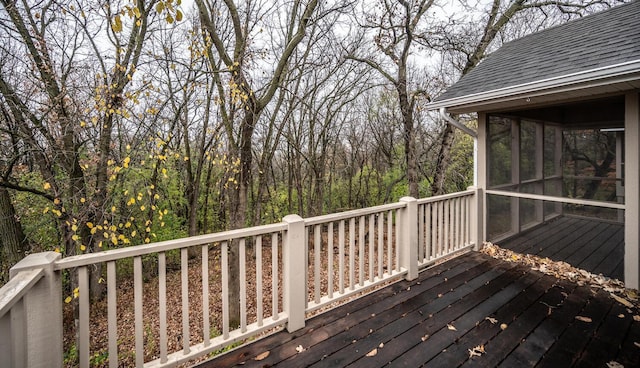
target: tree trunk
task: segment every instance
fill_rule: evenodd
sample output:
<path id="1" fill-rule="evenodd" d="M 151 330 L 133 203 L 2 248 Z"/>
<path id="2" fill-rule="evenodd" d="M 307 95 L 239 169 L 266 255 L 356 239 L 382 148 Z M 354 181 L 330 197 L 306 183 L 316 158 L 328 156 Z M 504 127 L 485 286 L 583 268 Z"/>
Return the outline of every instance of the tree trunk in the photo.
<path id="1" fill-rule="evenodd" d="M 15 209 L 12 203 L 10 194 L 7 189 L 0 187 L 0 235 L 0 254 L 3 254 L 2 262 L 0 262 L 0 285 L 8 281 L 9 269 L 24 257 L 28 247 L 27 239 L 22 228 L 19 217 L 16 214 Z"/>
<path id="2" fill-rule="evenodd" d="M 431 195 L 440 195 L 446 193 L 446 187 L 445 182 L 446 176 L 446 172 L 451 160 L 451 149 L 453 145 L 455 135 L 453 129 L 450 124 L 446 124 L 442 135 L 440 149 L 437 158 L 434 175 L 431 188 Z"/>

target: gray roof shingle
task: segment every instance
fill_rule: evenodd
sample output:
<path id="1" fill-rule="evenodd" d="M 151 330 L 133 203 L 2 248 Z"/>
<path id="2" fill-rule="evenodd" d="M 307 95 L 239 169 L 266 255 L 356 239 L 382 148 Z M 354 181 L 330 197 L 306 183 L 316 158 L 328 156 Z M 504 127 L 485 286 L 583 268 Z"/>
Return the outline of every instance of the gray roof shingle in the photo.
<path id="1" fill-rule="evenodd" d="M 548 79 L 619 64 L 640 59 L 640 0 L 622 5 L 523 37 L 505 44 L 485 59 L 474 69 L 434 100 L 434 102 L 481 93 Z"/>

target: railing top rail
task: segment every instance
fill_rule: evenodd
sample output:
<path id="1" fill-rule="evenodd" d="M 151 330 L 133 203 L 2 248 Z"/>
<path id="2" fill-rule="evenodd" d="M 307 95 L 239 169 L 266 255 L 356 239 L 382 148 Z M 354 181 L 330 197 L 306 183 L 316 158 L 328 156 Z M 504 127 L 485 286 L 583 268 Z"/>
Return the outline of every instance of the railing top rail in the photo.
<path id="1" fill-rule="evenodd" d="M 475 190 L 471 189 L 468 190 L 459 192 L 458 192 L 442 195 L 424 198 L 418 199 L 417 202 L 419 204 L 423 204 L 430 203 L 456 198 L 468 196 L 475 194 Z"/>
<path id="2" fill-rule="evenodd" d="M 590 206 L 624 210 L 626 208 L 625 204 L 613 203 L 594 200 L 589 200 L 552 196 L 535 194 L 494 190 L 485 190 L 486 194 L 513 197 L 536 200 L 540 200 L 552 202 L 556 202 Z"/>
<path id="3" fill-rule="evenodd" d="M 267 234 L 287 230 L 287 224 L 282 222 L 274 224 L 258 226 L 221 232 L 148 244 L 104 251 L 95 253 L 91 253 L 63 258 L 55 263 L 55 269 L 59 270 L 127 258 L 172 250 L 211 243 L 222 242 L 240 238 Z"/>
<path id="4" fill-rule="evenodd" d="M 337 221 L 373 214 L 396 209 L 404 208 L 406 204 L 402 202 L 393 203 L 360 209 L 353 210 L 332 214 L 323 215 L 304 219 L 306 227 L 308 226 Z"/>
<path id="5" fill-rule="evenodd" d="M 36 268 L 34 269 L 21 271 L 8 281 L 9 282 L 0 288 L 0 317 L 4 316 L 12 307 L 19 300 L 44 276 L 44 270 L 41 268 Z"/>

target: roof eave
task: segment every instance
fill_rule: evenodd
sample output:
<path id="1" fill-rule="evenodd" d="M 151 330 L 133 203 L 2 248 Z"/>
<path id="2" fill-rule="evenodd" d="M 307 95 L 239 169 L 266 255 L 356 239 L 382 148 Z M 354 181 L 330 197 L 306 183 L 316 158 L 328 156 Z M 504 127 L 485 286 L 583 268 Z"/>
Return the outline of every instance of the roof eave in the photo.
<path id="1" fill-rule="evenodd" d="M 623 63 L 546 79 L 479 93 L 452 98 L 440 101 L 435 101 L 427 105 L 428 111 L 443 108 L 456 113 L 466 113 L 491 110 L 497 106 L 526 106 L 538 98 L 583 90 L 587 96 L 589 90 L 596 89 L 608 86 L 640 81 L 640 59 Z M 634 89 L 631 84 L 627 89 Z"/>

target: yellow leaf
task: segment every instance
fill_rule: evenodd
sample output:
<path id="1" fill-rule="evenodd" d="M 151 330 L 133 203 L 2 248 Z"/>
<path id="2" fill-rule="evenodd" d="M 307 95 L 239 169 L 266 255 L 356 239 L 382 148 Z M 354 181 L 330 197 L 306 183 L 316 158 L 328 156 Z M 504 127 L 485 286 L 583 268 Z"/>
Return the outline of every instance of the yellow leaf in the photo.
<path id="1" fill-rule="evenodd" d="M 177 10 L 176 13 L 176 21 L 180 22 L 183 18 L 183 15 L 181 11 L 179 10 Z"/>
<path id="2" fill-rule="evenodd" d="M 374 348 L 374 349 L 367 353 L 366 356 L 368 357 L 372 357 L 377 355 L 377 348 Z"/>
<path id="3" fill-rule="evenodd" d="M 135 230 L 134 229 L 131 233 L 131 237 L 135 237 L 137 235 L 137 231 Z"/>
<path id="4" fill-rule="evenodd" d="M 133 10 L 133 12 L 136 18 L 140 18 L 141 16 L 141 15 L 140 11 L 138 7 L 134 7 Z"/>
<path id="5" fill-rule="evenodd" d="M 164 11 L 165 6 L 163 1 L 160 1 L 156 6 L 156 10 L 158 13 L 162 13 L 163 9 Z"/>
<path id="6" fill-rule="evenodd" d="M 266 351 L 258 355 L 254 358 L 254 360 L 259 361 L 263 360 L 268 357 L 270 353 L 269 351 Z"/>
<path id="7" fill-rule="evenodd" d="M 67 303 L 67 304 L 71 302 L 72 301 L 72 297 L 71 296 L 67 296 L 69 297 L 65 298 L 65 303 Z"/>
<path id="8" fill-rule="evenodd" d="M 43 211 L 43 214 L 45 214 L 49 211 L 49 207 L 45 207 Z"/>
<path id="9" fill-rule="evenodd" d="M 79 240 L 79 236 L 77 234 L 72 236 L 72 240 L 77 241 Z"/>
<path id="10" fill-rule="evenodd" d="M 87 222 L 86 225 L 89 229 L 92 229 L 94 226 L 92 222 Z"/>
<path id="11" fill-rule="evenodd" d="M 49 190 L 51 187 L 50 183 L 46 182 L 43 184 L 44 190 Z"/>
<path id="12" fill-rule="evenodd" d="M 83 243 L 81 246 L 80 244 L 80 249 L 81 251 L 85 251 L 86 249 L 86 247 Z"/>
<path id="13" fill-rule="evenodd" d="M 174 21 L 174 19 L 171 14 L 167 13 L 166 19 L 167 23 L 172 24 Z"/>
<path id="14" fill-rule="evenodd" d="M 116 236 L 112 236 L 111 238 L 111 242 L 115 245 L 119 244 L 118 243 L 118 240 Z"/>
<path id="15" fill-rule="evenodd" d="M 118 33 L 122 31 L 122 22 L 120 16 L 121 15 L 116 15 L 112 24 L 112 28 L 113 32 Z"/>
<path id="16" fill-rule="evenodd" d="M 86 201 L 86 200 L 84 197 L 80 199 L 81 204 L 82 203 L 85 203 Z"/>
<path id="17" fill-rule="evenodd" d="M 79 288 L 77 287 L 73 290 L 73 294 L 74 298 L 78 298 L 79 294 Z"/>
<path id="18" fill-rule="evenodd" d="M 53 202 L 54 202 L 55 206 L 56 205 L 60 204 L 60 200 L 59 198 L 55 198 Z"/>

